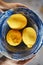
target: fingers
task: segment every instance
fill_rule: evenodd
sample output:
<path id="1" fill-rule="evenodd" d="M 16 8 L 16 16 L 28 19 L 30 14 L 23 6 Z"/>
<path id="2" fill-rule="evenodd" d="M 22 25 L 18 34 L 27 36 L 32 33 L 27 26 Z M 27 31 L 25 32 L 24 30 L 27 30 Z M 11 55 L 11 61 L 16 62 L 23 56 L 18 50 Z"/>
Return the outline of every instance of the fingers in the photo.
<path id="1" fill-rule="evenodd" d="M 25 5 L 20 3 L 7 3 L 1 0 L 0 1 L 0 5 L 4 7 L 0 8 L 3 10 L 7 10 L 13 8 L 20 7 L 24 7 L 29 8 Z"/>
<path id="2" fill-rule="evenodd" d="M 10 8 L 8 6 L 7 3 L 2 0 L 0 0 L 0 12 L 3 12 L 3 10 L 6 10 Z"/>
<path id="3" fill-rule="evenodd" d="M 28 7 L 26 5 L 19 3 L 11 3 L 9 4 L 13 6 L 11 7 L 15 6 L 16 7 Z"/>
<path id="4" fill-rule="evenodd" d="M 2 6 L 6 7 L 7 5 L 7 3 L 2 0 L 0 0 L 0 6 Z"/>
<path id="5" fill-rule="evenodd" d="M 16 64 L 23 65 L 31 60 L 35 57 L 35 54 L 32 58 L 25 60 L 16 62 Z"/>
<path id="6" fill-rule="evenodd" d="M 10 9 L 14 8 L 12 9 L 19 7 L 24 7 L 29 8 L 25 5 L 20 3 L 7 3 L 7 6 L 6 7 L 2 6 L 4 7 L 0 7 L 1 10 L 5 11 L 9 9 Z"/>
<path id="7" fill-rule="evenodd" d="M 28 62 L 32 59 L 33 59 L 33 58 L 35 55 L 33 57 L 27 60 L 15 61 L 17 60 L 13 61 L 15 60 L 11 60 L 5 57 L 2 57 L 2 59 L 0 59 L 0 65 L 23 65 Z M 3 61 L 4 61 L 4 62 L 3 63 Z"/>
<path id="8" fill-rule="evenodd" d="M 8 10 L 10 8 L 4 7 L 0 7 L 1 10 L 4 11 Z"/>
<path id="9" fill-rule="evenodd" d="M 10 9 L 11 8 L 22 7 L 24 7 L 29 8 L 25 5 L 20 3 L 8 3 Z"/>
<path id="10" fill-rule="evenodd" d="M 1 9 L 0 8 L 0 12 L 4 13 L 5 12 Z"/>

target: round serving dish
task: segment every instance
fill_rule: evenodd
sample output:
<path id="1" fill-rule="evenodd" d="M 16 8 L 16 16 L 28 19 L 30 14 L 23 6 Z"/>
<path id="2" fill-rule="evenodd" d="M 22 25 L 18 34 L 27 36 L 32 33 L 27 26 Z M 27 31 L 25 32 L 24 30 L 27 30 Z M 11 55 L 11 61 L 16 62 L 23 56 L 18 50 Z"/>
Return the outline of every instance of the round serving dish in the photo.
<path id="1" fill-rule="evenodd" d="M 17 7 L 19 8 L 11 9 L 3 13 L 0 13 L 0 53 L 9 58 L 13 60 L 24 60 L 32 58 L 38 51 L 42 46 L 43 44 L 43 24 L 41 20 L 38 15 L 37 15 L 31 10 L 27 8 L 23 7 Z M 15 13 L 20 13 L 26 16 L 28 20 L 29 23 L 29 20 L 31 25 L 29 26 L 31 26 L 36 30 L 37 34 L 37 39 L 35 44 L 31 49 L 27 48 L 24 44 L 24 48 L 23 49 L 23 44 L 19 45 L 21 46 L 15 47 L 9 46 L 5 40 L 6 33 L 7 33 L 10 28 L 9 27 L 7 23 L 7 19 L 13 14 L 17 14 Z M 10 47 L 11 48 L 13 52 L 10 51 Z M 32 23 L 31 24 L 31 22 L 32 22 Z M 28 26 L 28 25 L 27 24 L 27 26 Z M 23 43 L 23 42 L 22 41 L 22 43 Z M 8 49 L 9 49 L 9 50 L 8 51 Z"/>

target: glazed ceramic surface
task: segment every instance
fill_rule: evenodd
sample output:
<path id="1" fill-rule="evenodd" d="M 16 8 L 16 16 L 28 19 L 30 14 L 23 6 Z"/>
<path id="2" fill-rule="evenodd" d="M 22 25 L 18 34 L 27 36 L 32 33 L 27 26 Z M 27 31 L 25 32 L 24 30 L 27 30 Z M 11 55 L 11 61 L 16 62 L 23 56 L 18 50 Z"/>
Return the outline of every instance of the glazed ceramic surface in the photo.
<path id="1" fill-rule="evenodd" d="M 39 17 L 31 10 L 23 7 L 18 7 L 20 8 L 12 9 L 11 9 L 7 11 L 4 13 L 0 13 L 0 53 L 11 59 L 20 60 L 28 59 L 34 56 L 34 54 L 36 54 L 43 44 L 43 31 L 42 33 L 43 29 L 43 24 Z M 30 23 L 31 24 L 26 26 L 31 26 L 32 24 L 32 27 L 36 30 L 37 34 L 37 39 L 35 44 L 31 49 L 27 48 L 24 44 L 23 46 L 23 41 L 21 45 L 17 47 L 13 47 L 9 46 L 5 40 L 5 37 L 10 28 L 9 27 L 7 23 L 7 19 L 13 14 L 17 14 L 15 13 L 20 13 L 26 16 L 28 20 L 28 25 Z M 10 49 L 10 47 L 13 51 L 14 52 L 9 51 Z M 31 22 L 29 22 L 29 21 L 30 21 Z M 9 47 L 9 50 L 8 49 Z"/>

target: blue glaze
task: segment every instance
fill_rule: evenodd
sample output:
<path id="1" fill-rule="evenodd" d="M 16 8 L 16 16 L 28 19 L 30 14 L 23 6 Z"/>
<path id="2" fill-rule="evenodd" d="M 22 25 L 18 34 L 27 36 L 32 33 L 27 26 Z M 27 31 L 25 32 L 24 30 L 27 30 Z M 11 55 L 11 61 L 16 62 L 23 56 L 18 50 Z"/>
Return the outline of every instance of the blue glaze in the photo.
<path id="1" fill-rule="evenodd" d="M 12 9 L 9 10 L 4 13 L 0 13 L 0 52 L 5 52 L 9 55 L 11 55 L 9 56 L 13 59 L 21 59 L 25 57 L 26 60 L 27 55 L 29 58 L 29 55 L 34 54 L 36 54 L 42 46 L 43 44 L 43 24 L 41 20 L 38 16 L 39 15 L 37 15 L 31 10 L 26 8 L 20 7 L 22 8 L 18 8 L 14 10 Z M 34 20 L 34 21 L 36 24 L 38 28 L 38 32 L 37 39 L 35 44 L 32 48 L 32 49 L 29 50 L 29 49 L 23 51 L 19 51 L 14 53 L 8 52 L 6 48 L 5 47 L 4 48 L 5 44 L 4 45 L 3 47 L 3 43 L 7 43 L 6 42 L 5 40 L 5 36 L 9 29 L 10 29 L 7 23 L 7 19 L 13 14 L 18 13 L 18 12 L 22 12 L 23 13 L 29 17 L 33 20 Z M 16 10 L 16 11 L 15 12 L 15 10 Z M 4 33 L 4 31 L 5 31 L 5 32 Z M 6 31 L 7 31 L 7 32 L 6 33 Z"/>

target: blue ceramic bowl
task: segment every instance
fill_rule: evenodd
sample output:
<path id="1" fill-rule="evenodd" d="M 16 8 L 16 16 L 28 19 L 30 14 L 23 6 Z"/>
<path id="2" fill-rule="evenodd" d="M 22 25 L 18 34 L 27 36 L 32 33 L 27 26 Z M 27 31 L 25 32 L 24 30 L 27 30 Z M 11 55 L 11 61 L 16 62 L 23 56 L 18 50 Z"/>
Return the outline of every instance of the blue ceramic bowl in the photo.
<path id="1" fill-rule="evenodd" d="M 43 24 L 40 18 L 31 10 L 27 8 L 21 7 L 15 9 L 13 9 L 15 10 L 11 9 L 3 13 L 0 13 L 0 53 L 7 57 L 11 59 L 18 60 L 24 60 L 32 58 L 38 51 L 42 46 L 43 44 Z M 29 22 L 30 25 L 26 24 L 28 25 L 26 26 L 30 26 L 34 28 L 36 30 L 37 34 L 37 39 L 35 44 L 31 49 L 27 48 L 24 44 L 23 46 L 23 42 L 21 43 L 22 44 L 17 47 L 13 47 L 7 44 L 6 40 L 5 42 L 5 37 L 10 28 L 7 23 L 7 19 L 13 14 L 17 14 L 15 13 L 20 13 L 26 16 L 28 20 L 28 23 L 30 20 L 30 24 Z M 19 51 L 19 49 L 20 49 L 20 50 Z M 12 51 L 12 52 L 11 53 L 11 51 Z"/>

